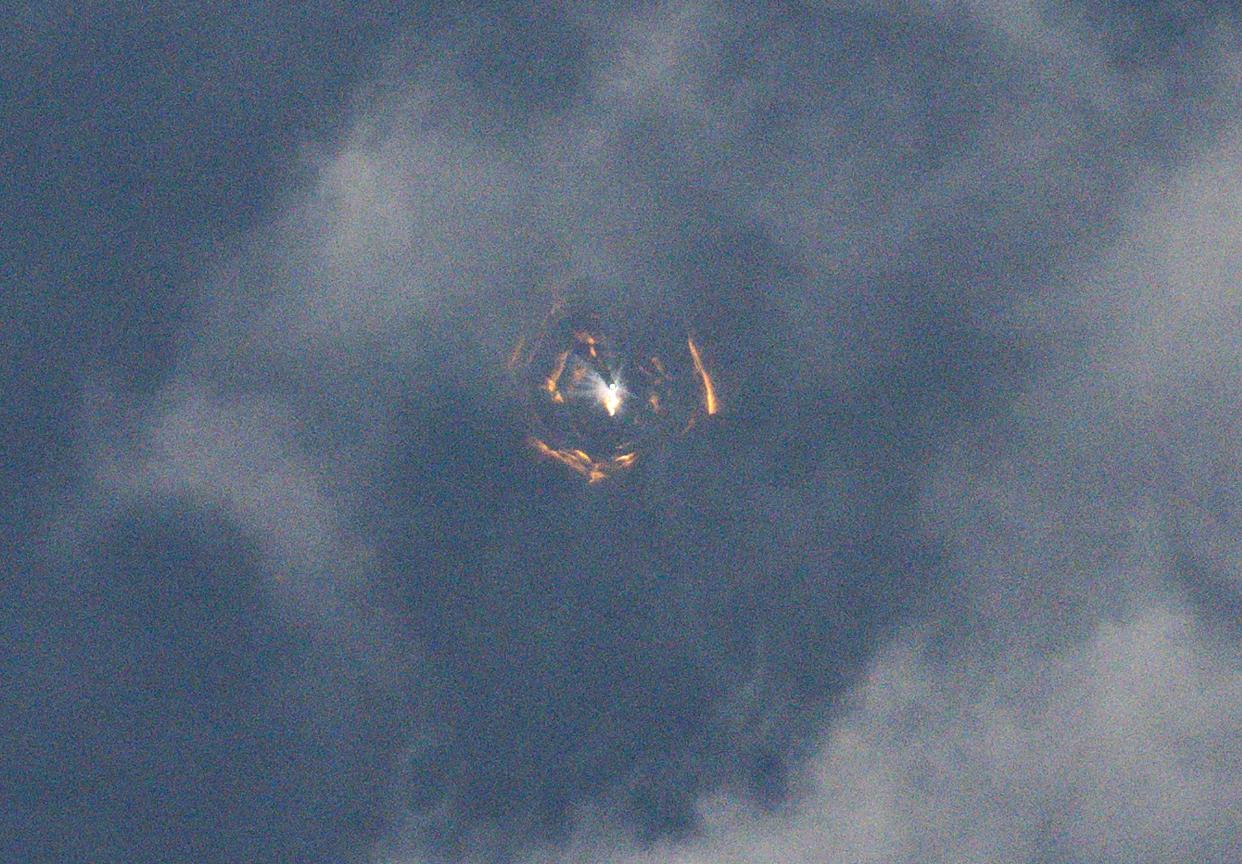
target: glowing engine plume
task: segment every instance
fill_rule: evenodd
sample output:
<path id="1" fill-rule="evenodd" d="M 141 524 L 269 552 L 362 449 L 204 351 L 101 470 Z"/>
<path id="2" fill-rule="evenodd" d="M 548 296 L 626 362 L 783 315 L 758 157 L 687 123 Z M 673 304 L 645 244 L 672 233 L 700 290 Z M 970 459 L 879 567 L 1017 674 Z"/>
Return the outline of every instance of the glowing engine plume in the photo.
<path id="1" fill-rule="evenodd" d="M 666 445 L 690 432 L 698 420 L 720 412 L 716 385 L 705 364 L 699 345 L 682 331 L 666 342 L 663 332 L 644 333 L 638 341 L 626 342 L 626 322 L 612 322 L 623 328 L 622 339 L 604 329 L 600 315 L 557 298 L 539 328 L 519 338 L 506 363 L 526 400 L 530 425 L 529 445 L 542 457 L 554 461 L 594 484 L 632 468 L 643 453 L 664 449 Z"/>
<path id="2" fill-rule="evenodd" d="M 716 415 L 718 407 L 713 383 L 703 364 L 699 351 L 692 338 L 687 338 L 687 342 L 696 372 L 701 381 L 703 388 L 705 408 L 708 415 Z"/>

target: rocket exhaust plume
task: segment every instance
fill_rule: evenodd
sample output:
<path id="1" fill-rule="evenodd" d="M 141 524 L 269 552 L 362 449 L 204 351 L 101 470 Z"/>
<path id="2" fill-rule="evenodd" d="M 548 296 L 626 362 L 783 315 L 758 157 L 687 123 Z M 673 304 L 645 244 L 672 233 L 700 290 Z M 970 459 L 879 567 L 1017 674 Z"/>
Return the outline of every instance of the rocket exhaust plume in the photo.
<path id="1" fill-rule="evenodd" d="M 692 338 L 687 337 L 688 348 L 693 361 L 693 365 L 702 385 L 704 405 L 706 412 L 709 416 L 715 415 L 718 411 L 714 387 L 711 378 L 703 364 L 700 353 Z"/>
<path id="2" fill-rule="evenodd" d="M 602 325 L 600 315 L 573 308 L 562 298 L 557 298 L 539 327 L 519 338 L 506 363 L 528 407 L 530 426 L 528 444 L 538 456 L 561 465 L 594 485 L 636 465 L 642 453 L 689 432 L 700 417 L 717 415 L 719 407 L 715 384 L 694 338 L 685 337 L 684 348 L 665 344 L 666 352 L 624 343 Z"/>

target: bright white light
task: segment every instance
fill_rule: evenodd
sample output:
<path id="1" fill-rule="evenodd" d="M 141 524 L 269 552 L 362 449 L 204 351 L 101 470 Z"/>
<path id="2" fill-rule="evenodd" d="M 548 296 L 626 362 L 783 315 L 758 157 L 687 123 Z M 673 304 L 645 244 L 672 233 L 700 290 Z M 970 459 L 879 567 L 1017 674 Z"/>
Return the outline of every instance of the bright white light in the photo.
<path id="1" fill-rule="evenodd" d="M 630 394 L 616 370 L 608 370 L 612 381 L 606 381 L 600 369 L 580 363 L 571 376 L 575 382 L 569 395 L 578 399 L 590 400 L 603 408 L 610 417 L 615 417 L 620 411 L 624 403 Z"/>
<path id="2" fill-rule="evenodd" d="M 596 398 L 611 417 L 616 415 L 622 404 L 625 392 L 619 381 L 615 380 L 610 383 L 606 383 L 600 378 L 596 387 Z"/>

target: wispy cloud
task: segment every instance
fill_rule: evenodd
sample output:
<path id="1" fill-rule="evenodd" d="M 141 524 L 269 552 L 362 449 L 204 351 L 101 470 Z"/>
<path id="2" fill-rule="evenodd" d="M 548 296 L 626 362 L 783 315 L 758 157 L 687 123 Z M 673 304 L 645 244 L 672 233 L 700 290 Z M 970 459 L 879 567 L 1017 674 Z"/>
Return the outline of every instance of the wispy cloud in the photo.
<path id="1" fill-rule="evenodd" d="M 396 48 L 390 74 L 358 97 L 353 123 L 337 143 L 305 152 L 313 179 L 207 283 L 172 384 L 86 427 L 83 495 L 60 514 L 67 571 L 82 537 L 105 534 L 126 509 L 188 505 L 223 515 L 260 548 L 268 613 L 340 655 L 321 690 L 354 673 L 387 694 L 410 756 L 377 781 L 397 826 L 376 857 L 508 854 L 629 861 L 1064 860 L 1229 860 L 1240 796 L 1229 746 L 1242 704 L 1237 660 L 1184 591 L 1192 560 L 1227 597 L 1237 596 L 1237 438 L 1238 137 L 1222 128 L 1238 67 L 1209 35 L 1184 48 L 1195 80 L 1173 59 L 1138 70 L 1117 60 L 1106 38 L 1117 25 L 1044 4 L 833 4 L 786 12 L 681 2 L 602 12 L 559 11 L 504 23 L 574 45 L 561 69 L 538 57 L 518 72 L 487 67 L 495 20 L 466 21 Z M 531 465 L 500 360 L 556 275 L 589 276 L 594 300 L 631 324 L 695 328 L 718 362 L 723 422 L 700 442 L 591 497 Z"/>

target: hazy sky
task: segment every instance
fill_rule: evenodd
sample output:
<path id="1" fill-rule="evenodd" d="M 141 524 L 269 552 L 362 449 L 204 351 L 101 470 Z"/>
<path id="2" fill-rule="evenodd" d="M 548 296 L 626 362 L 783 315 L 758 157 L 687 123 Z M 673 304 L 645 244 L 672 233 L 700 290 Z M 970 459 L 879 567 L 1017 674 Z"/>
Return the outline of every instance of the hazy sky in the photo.
<path id="1" fill-rule="evenodd" d="M 1242 16 L 1236 3 L 1058 0 L 446 5 L 311 3 L 278 13 L 265 5 L 22 3 L 0 31 L 0 445 L 0 806 L 0 858 L 34 862 L 209 862 L 839 864 L 858 862 L 1237 862 L 1242 856 Z M 618 477 L 595 486 L 531 454 L 524 408 L 503 359 L 568 276 L 602 314 L 664 339 L 694 331 L 716 377 L 722 414 Z"/>

